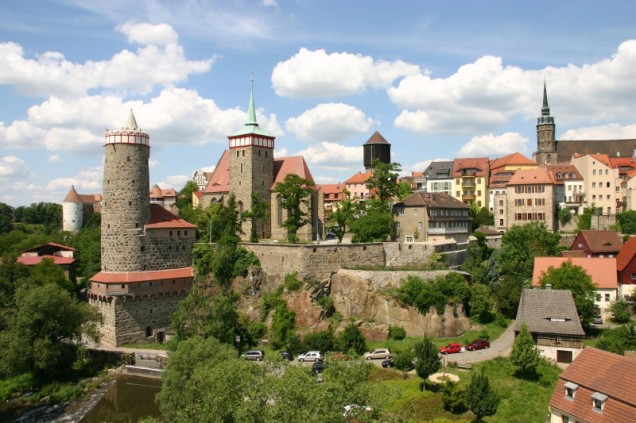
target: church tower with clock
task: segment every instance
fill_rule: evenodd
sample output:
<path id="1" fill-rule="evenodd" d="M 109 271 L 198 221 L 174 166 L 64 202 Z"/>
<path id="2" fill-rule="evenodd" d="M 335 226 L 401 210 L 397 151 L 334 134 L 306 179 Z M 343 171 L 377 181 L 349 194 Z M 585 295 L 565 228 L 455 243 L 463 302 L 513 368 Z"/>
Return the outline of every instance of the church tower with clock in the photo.
<path id="1" fill-rule="evenodd" d="M 550 114 L 550 109 L 548 103 L 547 92 L 545 83 L 544 81 L 543 103 L 541 115 L 537 120 L 537 150 L 533 155 L 533 159 L 540 164 L 548 164 L 557 162 L 557 155 L 555 133 L 555 126 L 554 119 Z"/>

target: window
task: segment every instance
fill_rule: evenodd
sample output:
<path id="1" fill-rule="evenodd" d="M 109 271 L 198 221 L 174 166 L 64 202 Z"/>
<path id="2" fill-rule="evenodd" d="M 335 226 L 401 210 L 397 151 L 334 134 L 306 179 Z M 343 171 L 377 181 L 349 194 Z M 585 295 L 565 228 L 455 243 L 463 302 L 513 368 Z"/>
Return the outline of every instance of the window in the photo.
<path id="1" fill-rule="evenodd" d="M 636 273 L 631 273 L 631 278 L 632 280 L 636 280 Z"/>
<path id="2" fill-rule="evenodd" d="M 562 416 L 562 422 L 565 423 L 569 423 L 569 418 L 566 416 Z"/>
<path id="3" fill-rule="evenodd" d="M 413 241 L 413 237 L 411 236 L 406 236 L 405 238 L 405 242 L 410 243 L 414 242 Z"/>
<path id="4" fill-rule="evenodd" d="M 422 222 L 418 222 L 418 229 L 423 229 L 423 224 Z"/>
<path id="5" fill-rule="evenodd" d="M 419 215 L 418 214 L 418 209 L 414 209 L 413 214 L 415 216 Z"/>
<path id="6" fill-rule="evenodd" d="M 605 175 L 608 175 L 609 170 L 607 169 L 605 169 Z M 609 186 L 609 183 L 608 184 Z"/>
<path id="7" fill-rule="evenodd" d="M 456 197 L 459 197 L 460 195 L 460 191 L 456 191 Z"/>
<path id="8" fill-rule="evenodd" d="M 596 301 L 599 302 L 601 301 L 601 294 L 596 294 Z"/>
<path id="9" fill-rule="evenodd" d="M 592 401 L 592 407 L 594 411 L 601 412 L 603 411 L 604 405 L 608 397 L 608 396 L 603 394 L 599 392 L 595 392 L 591 395 Z"/>
<path id="10" fill-rule="evenodd" d="M 504 225 L 504 221 L 505 220 L 501 219 L 499 221 L 499 226 L 503 226 Z"/>
<path id="11" fill-rule="evenodd" d="M 609 293 L 605 293 L 605 302 L 609 302 L 610 300 L 610 295 Z"/>
<path id="12" fill-rule="evenodd" d="M 593 170 L 593 175 L 596 175 L 596 170 Z"/>
<path id="13" fill-rule="evenodd" d="M 404 215 L 405 211 L 405 210 L 404 208 L 400 208 L 399 210 L 399 214 L 402 215 Z"/>
<path id="14" fill-rule="evenodd" d="M 575 393 L 579 386 L 577 384 L 567 381 L 564 385 L 566 399 L 573 399 L 575 395 Z"/>
<path id="15" fill-rule="evenodd" d="M 610 182 L 607 182 L 606 185 L 607 188 L 610 188 Z"/>
<path id="16" fill-rule="evenodd" d="M 596 182 L 593 182 L 592 184 L 592 188 L 596 188 Z"/>
<path id="17" fill-rule="evenodd" d="M 503 200 L 499 200 L 499 206 L 503 206 Z"/>

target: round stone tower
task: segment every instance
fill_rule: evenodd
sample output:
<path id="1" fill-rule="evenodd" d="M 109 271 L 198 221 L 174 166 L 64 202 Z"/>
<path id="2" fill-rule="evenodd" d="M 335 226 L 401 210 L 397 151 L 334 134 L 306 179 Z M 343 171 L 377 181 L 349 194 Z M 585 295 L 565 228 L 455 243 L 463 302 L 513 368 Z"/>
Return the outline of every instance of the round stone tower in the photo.
<path id="1" fill-rule="evenodd" d="M 63 230 L 73 233 L 77 233 L 82 229 L 83 221 L 84 206 L 79 195 L 73 185 L 62 203 L 63 217 Z"/>
<path id="2" fill-rule="evenodd" d="M 105 132 L 105 151 L 101 229 L 101 266 L 103 272 L 130 272 L 146 270 L 144 261 L 145 238 L 143 228 L 150 219 L 149 174 L 148 160 L 150 151 L 149 136 L 138 128 L 132 109 L 127 124 L 119 130 L 113 130 Z"/>

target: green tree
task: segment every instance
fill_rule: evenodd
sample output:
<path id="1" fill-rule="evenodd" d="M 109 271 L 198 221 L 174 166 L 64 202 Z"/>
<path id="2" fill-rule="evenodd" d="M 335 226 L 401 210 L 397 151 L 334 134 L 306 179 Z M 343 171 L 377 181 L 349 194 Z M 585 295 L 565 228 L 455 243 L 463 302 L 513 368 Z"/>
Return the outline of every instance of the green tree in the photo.
<path id="1" fill-rule="evenodd" d="M 367 185 L 370 197 L 378 200 L 382 205 L 385 211 L 390 212 L 390 204 L 393 199 L 398 197 L 400 193 L 400 187 L 398 182 L 399 174 L 402 166 L 398 163 L 384 163 L 376 159 L 373 162 L 372 175 L 367 181 Z"/>
<path id="2" fill-rule="evenodd" d="M 612 302 L 609 308 L 609 310 L 613 317 L 612 318 L 614 322 L 619 323 L 628 323 L 631 319 L 631 315 L 628 303 L 622 298 L 618 298 L 617 300 Z"/>
<path id="3" fill-rule="evenodd" d="M 258 225 L 267 215 L 268 203 L 264 201 L 260 200 L 258 193 L 252 191 L 251 197 L 252 205 L 252 209 L 244 212 L 242 218 L 243 220 L 249 220 L 251 224 L 250 235 L 250 242 L 257 243 L 259 240 L 258 229 Z"/>
<path id="4" fill-rule="evenodd" d="M 510 357 L 512 364 L 519 367 L 524 374 L 529 375 L 535 374 L 540 362 L 540 357 L 539 352 L 534 343 L 532 336 L 524 322 L 521 326 L 520 331 L 514 342 Z"/>
<path id="5" fill-rule="evenodd" d="M 449 411 L 456 414 L 461 414 L 465 412 L 468 408 L 466 394 L 466 390 L 457 386 L 455 382 L 448 381 L 443 385 L 442 390 L 442 400 L 444 404 L 444 408 Z"/>
<path id="6" fill-rule="evenodd" d="M 534 258 L 538 256 L 554 256 L 558 254 L 559 250 L 559 243 L 560 235 L 548 231 L 544 223 L 536 222 L 532 222 L 524 225 L 516 225 L 511 228 L 503 235 L 501 247 L 497 258 L 498 262 L 498 269 L 501 276 L 508 278 L 512 278 L 526 284 L 531 280 L 533 271 L 534 262 Z"/>
<path id="7" fill-rule="evenodd" d="M 44 258 L 36 265 L 31 270 L 31 279 L 40 284 L 53 283 L 66 291 L 73 297 L 77 298 L 77 292 L 76 288 L 71 281 L 67 279 L 61 267 L 55 264 L 51 258 Z"/>
<path id="8" fill-rule="evenodd" d="M 309 200 L 314 188 L 314 182 L 309 180 L 304 179 L 295 174 L 288 174 L 282 183 L 278 183 L 273 190 L 281 196 L 281 206 L 287 211 L 287 217 L 281 226 L 287 228 L 287 238 L 289 243 L 297 243 L 299 239 L 297 235 L 298 230 L 308 222 L 308 215 L 307 211 L 310 207 L 310 202 Z"/>
<path id="9" fill-rule="evenodd" d="M 591 228 L 592 217 L 594 214 L 595 207 L 593 203 L 592 206 L 593 207 L 585 208 L 582 214 L 578 216 L 577 223 L 577 228 L 580 232 L 580 230 L 590 230 Z M 620 218 L 619 221 L 620 223 Z"/>
<path id="10" fill-rule="evenodd" d="M 78 276 L 87 281 L 100 271 L 101 267 L 101 215 L 98 213 L 93 213 L 89 220 L 85 223 L 83 228 L 75 235 L 72 244 L 76 249 L 77 271 Z"/>
<path id="11" fill-rule="evenodd" d="M 491 416 L 496 413 L 500 400 L 499 395 L 494 391 L 490 385 L 489 379 L 485 374 L 483 368 L 480 372 L 472 375 L 470 383 L 466 390 L 466 400 L 468 407 L 475 415 L 477 421 L 482 421 L 483 417 Z"/>
<path id="12" fill-rule="evenodd" d="M 415 365 L 416 373 L 421 379 L 426 380 L 430 375 L 436 373 L 441 367 L 441 360 L 438 354 L 437 348 L 430 338 L 424 336 L 423 340 L 415 344 L 414 348 L 416 361 Z"/>
<path id="13" fill-rule="evenodd" d="M 179 302 L 179 308 L 171 317 L 171 323 L 177 335 L 177 342 L 194 337 L 209 338 L 213 337 L 223 343 L 230 345 L 235 345 L 236 335 L 241 336 L 241 344 L 247 344 L 252 343 L 240 321 L 237 305 L 239 298 L 238 294 L 217 288 L 207 292 L 195 285 L 183 301 Z"/>
<path id="14" fill-rule="evenodd" d="M 475 203 L 471 203 L 472 228 L 473 231 L 480 227 L 485 226 L 494 225 L 494 215 L 485 207 L 479 208 Z"/>
<path id="15" fill-rule="evenodd" d="M 473 284 L 471 288 L 472 292 L 470 302 L 470 317 L 476 317 L 480 323 L 488 323 L 494 321 L 494 303 L 490 289 L 486 286 L 481 284 Z"/>
<path id="16" fill-rule="evenodd" d="M 410 183 L 406 181 L 400 181 L 398 184 L 398 193 L 397 197 L 399 200 L 403 200 L 409 196 L 413 193 L 412 187 Z"/>
<path id="17" fill-rule="evenodd" d="M 540 283 L 544 289 L 549 283 L 553 289 L 570 290 L 580 319 L 584 323 L 590 323 L 593 319 L 595 314 L 594 307 L 594 300 L 596 287 L 591 278 L 584 269 L 569 262 L 563 262 L 559 268 L 549 267 L 547 271 L 541 275 Z"/>
<path id="18" fill-rule="evenodd" d="M 176 203 L 176 205 L 179 210 L 179 216 L 183 218 L 181 214 L 181 209 L 192 209 L 192 196 L 194 192 L 198 191 L 198 185 L 192 180 L 188 180 L 182 189 L 178 193 Z"/>
<path id="19" fill-rule="evenodd" d="M 85 334 L 93 339 L 97 338 L 96 324 L 100 318 L 97 310 L 85 303 L 80 303 L 54 282 L 44 282 L 31 279 L 21 279 L 10 302 L 10 308 L 2 310 L 2 325 L 0 332 L 0 342 L 3 347 L 3 352 L 0 356 L 0 377 L 8 377 L 31 372 L 40 380 L 63 375 L 70 370 L 81 335 Z"/>
<path id="20" fill-rule="evenodd" d="M 413 361 L 415 357 L 414 351 L 409 348 L 404 348 L 406 349 L 397 350 L 394 355 L 394 359 L 395 367 L 399 370 L 403 372 L 403 377 L 406 378 L 407 376 L 406 371 L 413 369 Z"/>
<path id="21" fill-rule="evenodd" d="M 559 223 L 563 226 L 564 226 L 570 222 L 572 218 L 572 215 L 571 211 L 567 208 L 560 208 L 558 211 L 557 215 Z"/>
<path id="22" fill-rule="evenodd" d="M 351 199 L 349 191 L 345 188 L 343 190 L 344 199 L 336 204 L 333 209 L 335 209 L 330 217 L 330 221 L 334 224 L 333 230 L 338 238 L 338 242 L 341 243 L 344 236 L 350 226 L 355 220 L 358 209 L 355 202 Z"/>
<path id="23" fill-rule="evenodd" d="M 636 322 L 630 320 L 626 325 L 620 326 L 614 329 L 608 329 L 604 330 L 598 341 L 597 346 L 600 349 L 623 355 L 627 351 L 636 350 Z"/>
<path id="24" fill-rule="evenodd" d="M 273 344 L 275 348 L 279 348 L 287 344 L 290 340 L 295 326 L 296 318 L 296 313 L 288 308 L 286 303 L 284 301 L 280 301 L 276 307 L 272 320 Z"/>
<path id="25" fill-rule="evenodd" d="M 361 356 L 367 349 L 366 340 L 353 321 L 347 324 L 336 340 L 337 347 L 343 352 L 348 353 L 352 351 Z"/>
<path id="26" fill-rule="evenodd" d="M 13 217 L 14 209 L 10 206 L 4 203 L 0 203 L 0 235 L 7 233 L 11 231 L 13 227 L 12 222 L 13 224 Z"/>
<path id="27" fill-rule="evenodd" d="M 625 212 L 617 214 L 617 218 L 621 228 L 623 234 L 636 234 L 636 211 L 630 210 Z"/>
<path id="28" fill-rule="evenodd" d="M 353 233 L 352 242 L 357 243 L 380 242 L 386 241 L 392 232 L 393 223 L 393 219 L 390 213 L 373 210 L 368 210 L 352 223 L 350 228 Z"/>

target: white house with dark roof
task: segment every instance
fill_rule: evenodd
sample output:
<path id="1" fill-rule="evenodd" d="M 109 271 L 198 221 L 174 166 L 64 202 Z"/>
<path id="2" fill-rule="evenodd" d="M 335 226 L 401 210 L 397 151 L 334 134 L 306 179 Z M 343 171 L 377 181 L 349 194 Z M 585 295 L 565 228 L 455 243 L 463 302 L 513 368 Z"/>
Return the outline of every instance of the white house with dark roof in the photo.
<path id="1" fill-rule="evenodd" d="M 515 336 L 519 334 L 522 324 L 525 323 L 533 338 L 535 344 L 544 358 L 560 363 L 570 363 L 576 358 L 583 348 L 583 340 L 585 333 L 582 327 L 571 292 L 567 290 L 556 290 L 547 288 L 545 289 L 524 289 L 522 293 L 514 327 Z"/>

